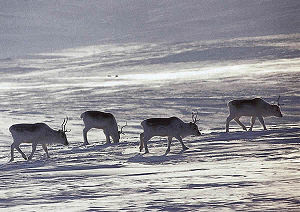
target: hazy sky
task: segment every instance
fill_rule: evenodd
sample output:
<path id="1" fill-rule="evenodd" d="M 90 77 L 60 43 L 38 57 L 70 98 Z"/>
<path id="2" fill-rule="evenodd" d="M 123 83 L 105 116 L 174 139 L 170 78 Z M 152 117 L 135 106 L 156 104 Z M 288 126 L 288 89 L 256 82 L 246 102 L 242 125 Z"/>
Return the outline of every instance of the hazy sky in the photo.
<path id="1" fill-rule="evenodd" d="M 228 38 L 263 35 L 295 33 L 300 31 L 300 0 L 227 0 L 223 1 L 217 0 L 167 0 L 163 1 L 135 0 L 120 1 L 114 0 L 88 0 L 84 1 L 76 0 L 37 0 L 0 0 L 0 38 L 1 56 L 15 55 L 29 52 L 48 51 L 54 49 L 111 42 L 136 42 L 185 41 Z"/>

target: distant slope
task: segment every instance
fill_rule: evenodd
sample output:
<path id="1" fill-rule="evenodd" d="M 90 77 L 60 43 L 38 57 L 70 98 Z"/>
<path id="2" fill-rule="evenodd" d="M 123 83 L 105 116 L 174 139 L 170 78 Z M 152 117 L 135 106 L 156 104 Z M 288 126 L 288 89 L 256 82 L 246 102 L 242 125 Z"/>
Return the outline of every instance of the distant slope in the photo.
<path id="1" fill-rule="evenodd" d="M 110 42 L 147 42 L 176 41 L 188 41 L 242 37 L 281 34 L 287 34 L 300 32 L 300 0 L 288 0 L 284 1 L 276 0 L 233 0 L 221 1 L 217 0 L 159 1 L 142 1 L 138 0 L 122 1 L 111 1 L 107 0 L 95 1 L 80 1 L 70 0 L 52 1 L 12 0 L 8 1 L 0 0 L 0 58 L 35 52 L 51 51 L 53 49 L 57 49 Z"/>

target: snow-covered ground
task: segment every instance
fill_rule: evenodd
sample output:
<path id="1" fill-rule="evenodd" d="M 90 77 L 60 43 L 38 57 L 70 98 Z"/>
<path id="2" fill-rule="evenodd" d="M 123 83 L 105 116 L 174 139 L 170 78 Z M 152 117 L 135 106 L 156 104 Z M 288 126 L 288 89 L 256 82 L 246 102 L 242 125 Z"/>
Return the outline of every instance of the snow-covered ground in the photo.
<path id="1" fill-rule="evenodd" d="M 300 156 L 299 152 L 300 132 L 300 53 L 299 34 L 201 42 L 161 43 L 158 44 L 136 43 L 92 46 L 62 50 L 57 52 L 32 55 L 20 58 L 8 58 L 0 61 L 0 112 L 0 211 L 40 211 L 44 210 L 85 211 L 115 211 L 119 210 L 132 211 L 173 211 L 220 210 L 224 211 L 241 210 L 264 211 L 268 210 L 287 211 L 298 211 L 300 206 Z M 46 157 L 40 145 L 31 161 L 25 161 L 17 151 L 15 161 L 9 164 L 11 137 L 7 128 L 14 123 L 25 123 L 44 122 L 54 128 L 59 128 L 66 115 L 70 118 L 67 128 L 72 130 L 68 135 L 70 146 L 53 145 L 49 147 L 50 159 Z M 169 155 L 164 155 L 167 143 L 165 138 L 153 138 L 149 144 L 150 154 L 138 153 L 139 135 L 142 131 L 139 123 L 146 118 L 176 116 L 186 121 L 190 121 L 192 111 L 198 111 L 200 120 L 198 125 L 204 135 L 200 137 L 190 137 L 183 139 L 189 150 L 182 152 L 180 143 L 174 139 Z M 228 114 L 226 103 L 235 98 L 261 97 L 270 102 L 275 101 L 281 94 L 283 118 L 265 118 L 268 131 L 264 131 L 257 121 L 253 132 L 243 132 L 241 128 L 232 122 L 230 133 L 224 133 L 225 121 Z M 88 135 L 90 145 L 83 147 L 82 130 L 84 126 L 79 114 L 87 110 L 99 110 L 113 113 L 120 125 L 129 122 L 119 144 L 106 145 L 103 133 L 98 130 L 91 130 Z M 31 146 L 22 144 L 21 148 L 28 155 L 31 150 Z M 241 120 L 249 126 L 249 119 Z"/>

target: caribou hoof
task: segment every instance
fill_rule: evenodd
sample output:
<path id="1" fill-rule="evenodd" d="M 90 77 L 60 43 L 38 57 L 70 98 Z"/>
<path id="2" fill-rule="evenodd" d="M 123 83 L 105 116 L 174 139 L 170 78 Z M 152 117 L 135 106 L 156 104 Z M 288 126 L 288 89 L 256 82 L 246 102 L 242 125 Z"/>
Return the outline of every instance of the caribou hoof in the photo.
<path id="1" fill-rule="evenodd" d="M 183 147 L 183 151 L 190 149 L 189 148 L 185 146 Z"/>

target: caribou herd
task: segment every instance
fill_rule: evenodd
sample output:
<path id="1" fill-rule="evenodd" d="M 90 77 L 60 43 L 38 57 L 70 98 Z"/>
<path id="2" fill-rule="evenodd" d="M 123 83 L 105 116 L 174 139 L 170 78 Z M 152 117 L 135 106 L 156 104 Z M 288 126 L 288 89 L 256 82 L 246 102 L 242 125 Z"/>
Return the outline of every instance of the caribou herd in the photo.
<path id="1" fill-rule="evenodd" d="M 16 149 L 22 156 L 25 160 L 31 160 L 38 144 L 41 144 L 48 158 L 49 156 L 47 146 L 47 144 L 56 144 L 70 145 L 67 139 L 66 132 L 71 132 L 65 128 L 69 118 L 65 118 L 59 130 L 54 130 L 44 123 L 27 124 L 18 124 L 12 125 L 9 129 L 13 138 L 13 142 L 11 146 L 11 157 L 10 161 L 14 161 L 14 149 Z M 185 122 L 177 117 L 161 118 L 150 118 L 141 122 L 141 124 L 143 131 L 140 135 L 140 151 L 145 150 L 145 153 L 149 153 L 147 143 L 153 136 L 160 136 L 167 137 L 168 143 L 166 153 L 167 155 L 170 151 L 171 142 L 174 137 L 181 143 L 183 151 L 188 149 L 183 142 L 183 138 L 190 135 L 197 136 L 201 135 L 197 125 L 198 119 L 198 113 L 192 113 L 192 122 Z M 277 104 L 271 104 L 260 98 L 233 100 L 228 103 L 229 115 L 226 120 L 226 132 L 229 132 L 229 124 L 231 120 L 235 120 L 244 130 L 247 130 L 246 126 L 239 121 L 240 117 L 245 116 L 251 117 L 251 125 L 248 131 L 252 131 L 256 119 L 257 117 L 265 130 L 267 130 L 263 117 L 273 116 L 278 117 L 282 117 L 279 101 L 280 95 L 277 100 Z M 116 119 L 113 114 L 99 111 L 86 111 L 79 116 L 83 121 L 84 125 L 83 132 L 83 145 L 88 145 L 87 133 L 91 128 L 102 129 L 106 137 L 106 143 L 111 143 L 110 137 L 114 143 L 118 143 L 120 139 L 120 135 L 123 134 L 123 128 L 127 126 L 127 121 L 124 126 L 119 129 Z M 26 156 L 19 147 L 21 143 L 32 143 L 32 151 L 29 157 Z"/>

